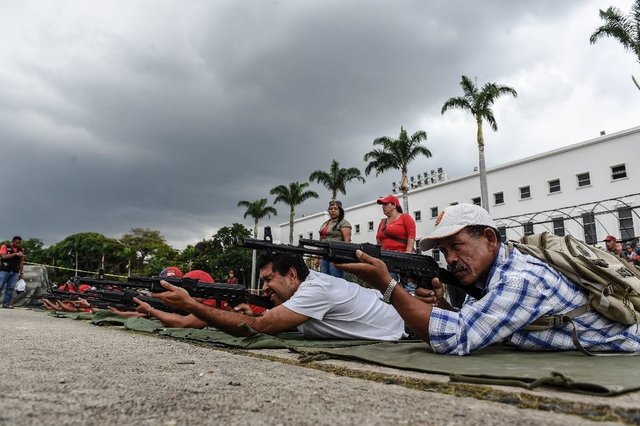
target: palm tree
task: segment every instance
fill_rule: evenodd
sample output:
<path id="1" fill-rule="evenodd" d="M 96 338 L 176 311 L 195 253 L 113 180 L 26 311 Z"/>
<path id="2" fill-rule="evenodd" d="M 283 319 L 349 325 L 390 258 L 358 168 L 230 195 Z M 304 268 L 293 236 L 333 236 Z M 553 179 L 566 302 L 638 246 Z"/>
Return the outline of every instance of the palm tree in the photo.
<path id="1" fill-rule="evenodd" d="M 239 201 L 237 205 L 239 207 L 247 207 L 243 217 L 251 216 L 254 220 L 254 231 L 253 233 L 255 239 L 258 235 L 258 225 L 260 220 L 266 217 L 270 217 L 272 215 L 277 215 L 277 212 L 275 208 L 270 206 L 266 206 L 267 202 L 267 198 L 263 198 L 253 202 L 245 201 Z"/>
<path id="2" fill-rule="evenodd" d="M 275 187 L 270 190 L 270 194 L 277 195 L 273 203 L 282 202 L 290 206 L 289 229 L 290 227 L 289 236 L 289 243 L 293 245 L 293 235 L 295 211 L 295 206 L 302 204 L 305 201 L 310 198 L 318 198 L 319 196 L 316 192 L 304 189 L 310 185 L 307 183 L 301 183 L 296 181 L 289 184 L 289 186 L 281 185 Z"/>
<path id="3" fill-rule="evenodd" d="M 257 238 L 258 234 L 258 227 L 259 221 L 265 217 L 270 217 L 270 214 L 277 215 L 277 212 L 275 208 L 270 206 L 266 206 L 267 202 L 266 197 L 252 202 L 243 200 L 238 202 L 238 207 L 246 207 L 246 210 L 244 214 L 244 218 L 250 216 L 254 218 L 254 238 Z M 256 288 L 256 250 L 253 250 L 252 257 L 251 287 L 251 289 Z"/>
<path id="4" fill-rule="evenodd" d="M 458 108 L 468 111 L 474 116 L 477 126 L 477 142 L 479 154 L 479 169 L 481 192 L 481 203 L 482 207 L 489 211 L 488 193 L 484 152 L 483 120 L 487 122 L 493 131 L 498 131 L 497 124 L 491 107 L 496 100 L 501 96 L 505 94 L 510 94 L 514 97 L 517 97 L 517 93 L 513 88 L 493 83 L 486 83 L 481 89 L 468 77 L 463 75 L 460 84 L 464 92 L 464 96 L 450 98 L 443 105 L 441 112 L 443 114 L 448 110 L 452 108 Z"/>
<path id="5" fill-rule="evenodd" d="M 636 0 L 632 6 L 630 14 L 626 16 L 617 8 L 613 7 L 609 7 L 606 11 L 600 10 L 599 13 L 601 19 L 605 21 L 604 25 L 597 28 L 590 37 L 590 43 L 593 44 L 600 39 L 604 37 L 612 37 L 616 39 L 622 44 L 625 49 L 634 53 L 640 64 L 640 0 Z M 640 85 L 633 75 L 632 80 L 640 91 Z"/>
<path id="6" fill-rule="evenodd" d="M 408 210 L 408 181 L 407 177 L 408 171 L 408 163 L 421 155 L 429 158 L 433 155 L 425 146 L 421 145 L 422 141 L 427 139 L 427 135 L 425 131 L 421 130 L 416 132 L 409 138 L 405 129 L 401 127 L 399 138 L 395 139 L 385 136 L 377 138 L 372 142 L 374 146 L 379 145 L 382 147 L 372 150 L 364 155 L 364 162 L 369 161 L 364 174 L 369 175 L 372 170 L 376 169 L 376 176 L 388 170 L 397 169 L 401 171 L 401 187 L 403 199 L 403 208 L 406 213 Z"/>
<path id="7" fill-rule="evenodd" d="M 355 167 L 347 168 L 341 168 L 338 162 L 334 159 L 331 164 L 329 172 L 319 170 L 313 171 L 309 177 L 309 181 L 315 181 L 321 184 L 326 188 L 332 191 L 332 200 L 335 200 L 338 192 L 346 195 L 346 191 L 345 187 L 348 182 L 355 179 L 360 180 L 363 184 L 366 180 L 362 177 L 359 169 Z"/>
<path id="8" fill-rule="evenodd" d="M 127 246 L 125 246 L 122 250 L 122 255 L 127 261 L 127 276 L 131 276 L 131 272 L 132 264 L 136 258 L 137 254 L 134 248 Z"/>

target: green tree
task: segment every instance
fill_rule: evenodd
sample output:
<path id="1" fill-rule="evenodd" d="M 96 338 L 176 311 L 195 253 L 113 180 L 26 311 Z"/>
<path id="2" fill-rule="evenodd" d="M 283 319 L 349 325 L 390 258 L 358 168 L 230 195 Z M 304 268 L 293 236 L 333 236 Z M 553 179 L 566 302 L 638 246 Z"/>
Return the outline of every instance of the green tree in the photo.
<path id="1" fill-rule="evenodd" d="M 427 133 L 422 130 L 415 132 L 410 138 L 405 130 L 402 126 L 400 132 L 398 139 L 385 136 L 377 138 L 373 141 L 373 145 L 381 147 L 372 150 L 364 155 L 364 161 L 368 163 L 365 170 L 365 174 L 369 175 L 373 169 L 376 171 L 376 176 L 388 170 L 401 170 L 401 186 L 404 212 L 408 212 L 408 164 L 413 160 L 420 156 L 424 156 L 430 158 L 432 154 L 421 142 L 427 140 Z"/>
<path id="2" fill-rule="evenodd" d="M 271 217 L 271 215 L 277 215 L 277 210 L 271 206 L 267 206 L 267 198 L 264 198 L 251 202 L 243 200 L 238 202 L 237 207 L 247 207 L 243 217 L 251 216 L 254 220 L 254 228 L 253 237 L 257 239 L 258 233 L 258 226 L 260 220 L 266 217 Z"/>
<path id="3" fill-rule="evenodd" d="M 282 202 L 290 206 L 289 225 L 289 243 L 293 245 L 294 216 L 295 218 L 295 207 L 301 204 L 305 201 L 311 198 L 318 198 L 319 196 L 316 192 L 309 190 L 304 190 L 310 185 L 307 183 L 301 183 L 296 181 L 289 184 L 289 186 L 281 185 L 275 187 L 270 190 L 270 194 L 276 196 L 274 203 Z"/>
<path id="4" fill-rule="evenodd" d="M 131 273 L 132 269 L 140 272 L 144 272 L 144 267 L 151 256 L 156 253 L 159 249 L 168 247 L 166 241 L 159 231 L 146 228 L 132 228 L 130 232 L 123 235 L 120 240 L 124 248 L 127 248 L 125 256 L 129 262 L 128 273 Z"/>
<path id="5" fill-rule="evenodd" d="M 179 251 L 168 245 L 160 245 L 144 266 L 144 275 L 151 276 L 157 276 L 165 268 L 169 266 L 176 266 L 183 270 L 184 270 L 184 266 L 179 259 L 180 255 Z"/>
<path id="6" fill-rule="evenodd" d="M 46 257 L 52 260 L 52 265 L 75 270 L 79 275 L 86 275 L 86 273 L 96 273 L 104 266 L 105 271 L 109 271 L 114 273 L 119 272 L 120 257 L 121 247 L 119 241 L 106 237 L 100 233 L 90 232 L 84 232 L 71 235 L 47 249 Z M 105 252 L 105 247 L 111 248 Z"/>
<path id="7" fill-rule="evenodd" d="M 239 280 L 242 284 L 247 284 L 247 275 L 252 265 L 252 258 L 251 251 L 237 245 L 236 242 L 242 239 L 251 237 L 251 231 L 243 225 L 235 222 L 231 227 L 223 227 L 219 229 L 217 233 L 213 235 L 212 241 L 214 246 L 218 248 L 218 252 L 211 258 L 211 270 L 215 277 L 222 279 L 226 276 L 229 270 L 233 269 L 236 273 Z"/>
<path id="8" fill-rule="evenodd" d="M 331 164 L 329 172 L 319 170 L 313 171 L 309 177 L 309 181 L 315 181 L 331 191 L 332 193 L 332 200 L 335 200 L 338 192 L 346 195 L 346 184 L 355 179 L 365 183 L 365 179 L 362 177 L 359 169 L 355 167 L 347 168 L 341 168 L 338 162 L 334 159 Z"/>
<path id="9" fill-rule="evenodd" d="M 452 97 L 445 102 L 440 113 L 444 114 L 448 110 L 452 108 L 458 108 L 469 112 L 475 117 L 477 128 L 477 143 L 479 155 L 479 169 L 481 192 L 481 203 L 482 207 L 489 211 L 488 192 L 484 151 L 483 120 L 487 122 L 493 131 L 499 130 L 491 107 L 500 96 L 507 94 L 517 97 L 517 93 L 513 88 L 493 83 L 486 83 L 481 89 L 468 77 L 463 75 L 460 84 L 463 90 L 464 95 L 459 97 Z"/>
<path id="10" fill-rule="evenodd" d="M 220 228 L 210 239 L 204 239 L 196 244 L 187 246 L 183 251 L 180 257 L 183 263 L 189 266 L 188 270 L 200 269 L 210 273 L 216 280 L 220 280 L 227 275 L 228 269 L 234 269 L 237 273 L 239 278 L 244 280 L 245 276 L 251 265 L 251 252 L 237 245 L 236 241 L 251 237 L 251 231 L 242 224 L 235 223 L 230 226 Z"/>
<path id="11" fill-rule="evenodd" d="M 202 269 L 200 268 L 193 268 L 193 264 L 194 264 L 198 256 L 198 251 L 194 245 L 187 245 L 180 253 L 178 257 L 180 266 L 183 272 L 189 271 L 193 269 Z"/>
<path id="12" fill-rule="evenodd" d="M 41 239 L 33 238 L 22 240 L 21 246 L 24 250 L 26 255 L 25 261 L 32 263 L 44 263 L 46 259 L 45 258 L 45 251 L 43 247 L 43 242 Z M 0 243 L 3 244 L 10 244 L 10 241 Z"/>
<path id="13" fill-rule="evenodd" d="M 600 18 L 606 23 L 596 29 L 589 39 L 591 44 L 595 44 L 600 39 L 606 37 L 611 37 L 618 40 L 626 50 L 631 51 L 636 57 L 639 64 L 640 62 L 640 0 L 636 0 L 632 6 L 630 14 L 625 16 L 618 8 L 610 7 L 605 11 L 599 10 Z M 637 88 L 640 90 L 640 84 L 632 74 L 632 79 Z"/>

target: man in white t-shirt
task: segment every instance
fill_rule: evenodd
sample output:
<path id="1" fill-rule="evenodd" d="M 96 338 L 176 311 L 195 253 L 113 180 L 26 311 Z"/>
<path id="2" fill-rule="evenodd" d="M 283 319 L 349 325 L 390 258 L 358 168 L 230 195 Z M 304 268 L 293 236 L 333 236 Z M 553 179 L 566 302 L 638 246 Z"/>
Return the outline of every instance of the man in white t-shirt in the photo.
<path id="1" fill-rule="evenodd" d="M 167 291 L 154 295 L 167 305 L 187 311 L 209 324 L 230 334 L 238 336 L 245 336 L 249 333 L 244 324 L 259 332 L 272 335 L 297 328 L 305 337 L 315 338 L 386 340 L 398 340 L 406 336 L 404 322 L 395 309 L 381 300 L 381 293 L 377 290 L 364 288 L 358 285 L 339 278 L 313 271 L 309 271 L 301 256 L 277 253 L 270 253 L 261 257 L 258 263 L 264 292 L 275 306 L 260 316 L 254 316 L 248 306 L 239 305 L 234 312 L 224 311 L 201 304 L 194 300 L 184 289 L 162 282 Z"/>

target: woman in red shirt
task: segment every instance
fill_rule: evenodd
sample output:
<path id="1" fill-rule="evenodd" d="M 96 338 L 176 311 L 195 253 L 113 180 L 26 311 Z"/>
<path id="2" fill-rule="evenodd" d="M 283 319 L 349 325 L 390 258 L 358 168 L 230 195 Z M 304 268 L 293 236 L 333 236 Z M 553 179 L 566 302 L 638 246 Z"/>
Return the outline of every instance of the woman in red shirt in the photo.
<path id="1" fill-rule="evenodd" d="M 379 225 L 376 237 L 377 244 L 381 245 L 383 249 L 410 253 L 414 251 L 415 240 L 416 236 L 416 224 L 412 217 L 407 213 L 403 213 L 397 197 L 390 195 L 378 199 L 377 203 L 382 205 L 382 210 L 386 217 L 382 219 Z"/>
<path id="2" fill-rule="evenodd" d="M 388 195 L 377 200 L 378 204 L 382 205 L 382 210 L 386 218 L 382 219 L 378 227 L 376 238 L 377 244 L 381 246 L 383 249 L 408 253 L 412 253 L 414 250 L 416 235 L 416 225 L 414 219 L 408 214 L 403 212 L 397 197 L 393 195 Z M 402 284 L 411 294 L 415 293 L 416 285 L 412 282 L 402 282 Z M 395 276 L 394 278 L 399 281 L 399 277 Z"/>

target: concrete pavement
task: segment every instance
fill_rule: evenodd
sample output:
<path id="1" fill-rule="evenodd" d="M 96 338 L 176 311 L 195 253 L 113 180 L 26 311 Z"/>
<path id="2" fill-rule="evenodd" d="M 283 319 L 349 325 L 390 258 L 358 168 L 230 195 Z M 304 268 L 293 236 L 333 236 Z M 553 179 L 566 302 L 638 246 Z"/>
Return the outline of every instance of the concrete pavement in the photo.
<path id="1" fill-rule="evenodd" d="M 358 424 L 384 425 L 391 424 L 501 425 L 568 425 L 640 423 L 640 417 L 634 418 L 640 399 L 635 393 L 616 398 L 587 397 L 548 391 L 524 392 L 520 389 L 448 384 L 446 377 L 407 372 L 345 361 L 326 361 L 305 365 L 298 363 L 295 355 L 287 351 L 230 351 L 128 331 L 115 327 L 99 327 L 86 322 L 52 317 L 43 312 L 17 308 L 12 310 L 0 309 L 0 358 L 5 368 L 0 380 L 0 425 L 47 425 L 160 424 L 164 425 L 235 424 L 301 425 Z M 534 400 L 538 397 L 547 398 L 546 405 L 533 409 L 522 409 L 522 401 Z M 609 407 L 612 414 L 605 416 L 606 422 L 590 421 L 589 406 L 594 414 L 605 412 L 601 407 Z M 572 413 L 571 406 L 579 407 L 576 414 L 560 414 L 549 411 L 554 405 L 559 412 Z"/>

